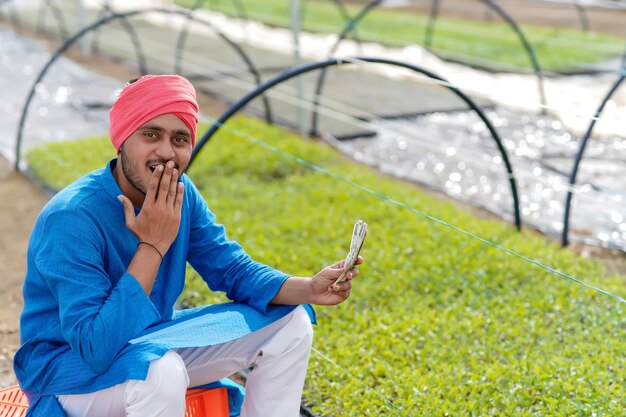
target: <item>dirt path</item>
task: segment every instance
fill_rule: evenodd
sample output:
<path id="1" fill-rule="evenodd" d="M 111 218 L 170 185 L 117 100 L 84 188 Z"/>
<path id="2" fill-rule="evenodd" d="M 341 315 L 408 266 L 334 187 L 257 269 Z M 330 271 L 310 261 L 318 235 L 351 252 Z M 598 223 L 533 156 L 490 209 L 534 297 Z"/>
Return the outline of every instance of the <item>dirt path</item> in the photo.
<path id="1" fill-rule="evenodd" d="M 34 222 L 40 210 L 49 198 L 47 194 L 23 175 L 15 172 L 10 164 L 4 159 L 0 157 L 0 281 L 0 388 L 9 386 L 16 383 L 12 368 L 12 358 L 19 344 L 19 317 L 22 307 L 21 289 L 26 266 L 26 254 L 28 239 Z"/>
<path id="2" fill-rule="evenodd" d="M 496 3 L 519 24 L 531 24 L 543 26 L 567 28 L 583 31 L 586 24 L 589 30 L 607 33 L 619 36 L 626 36 L 626 26 L 624 22 L 626 15 L 626 9 L 621 8 L 613 9 L 598 7 L 588 7 L 580 8 L 576 7 L 576 2 L 572 2 L 560 4 L 552 2 L 537 0 L 533 1 L 525 0 L 498 0 Z M 482 1 L 454 0 L 439 1 L 439 16 L 445 16 L 471 20 L 503 22 L 502 18 L 491 8 Z M 407 4 L 406 9 L 413 11 L 418 11 L 424 14 L 430 14 L 432 10 L 432 2 L 428 1 Z M 355 0 L 355 2 L 363 3 L 363 0 Z"/>

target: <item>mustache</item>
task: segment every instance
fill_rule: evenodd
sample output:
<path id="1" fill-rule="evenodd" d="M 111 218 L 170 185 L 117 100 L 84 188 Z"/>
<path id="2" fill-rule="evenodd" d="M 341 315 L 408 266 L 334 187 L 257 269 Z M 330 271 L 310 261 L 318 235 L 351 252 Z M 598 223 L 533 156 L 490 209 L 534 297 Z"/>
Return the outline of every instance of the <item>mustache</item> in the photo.
<path id="1" fill-rule="evenodd" d="M 146 163 L 146 166 L 149 167 L 152 165 L 161 164 L 165 166 L 165 164 L 170 160 L 158 159 L 156 160 L 151 160 Z M 179 164 L 174 161 L 174 168 L 180 171 L 179 166 Z"/>

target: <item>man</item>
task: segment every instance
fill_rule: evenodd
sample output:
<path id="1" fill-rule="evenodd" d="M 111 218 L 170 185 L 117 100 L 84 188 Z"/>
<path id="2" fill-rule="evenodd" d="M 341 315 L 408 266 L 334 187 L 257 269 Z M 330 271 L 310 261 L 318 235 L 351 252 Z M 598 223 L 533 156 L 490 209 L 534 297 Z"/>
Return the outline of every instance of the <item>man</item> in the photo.
<path id="1" fill-rule="evenodd" d="M 243 368 L 251 368 L 241 411 L 241 416 L 297 416 L 312 338 L 310 307 L 301 304 L 335 305 L 350 295 L 351 279 L 359 273 L 356 267 L 350 270 L 344 283 L 334 284 L 341 272 L 342 262 L 326 268 L 311 278 L 293 277 L 251 260 L 237 243 L 229 240 L 189 178 L 182 174 L 190 161 L 199 113 L 194 88 L 186 79 L 175 75 L 145 76 L 125 86 L 110 111 L 110 138 L 119 156 L 102 169 L 86 175 L 56 195 L 42 211 L 33 229 L 28 252 L 28 269 L 24 285 L 24 308 L 21 320 L 22 345 L 14 359 L 15 372 L 31 403 L 29 416 L 100 416 L 183 417 L 185 389 L 220 380 Z M 233 302 L 175 313 L 174 304 L 184 287 L 186 262 L 198 272 L 213 291 L 224 291 Z"/>

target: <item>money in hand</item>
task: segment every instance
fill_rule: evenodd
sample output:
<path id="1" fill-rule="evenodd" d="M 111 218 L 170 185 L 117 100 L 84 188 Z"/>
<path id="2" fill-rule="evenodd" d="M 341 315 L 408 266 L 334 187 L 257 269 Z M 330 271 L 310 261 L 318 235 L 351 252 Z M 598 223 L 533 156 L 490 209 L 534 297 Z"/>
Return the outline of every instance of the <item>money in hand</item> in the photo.
<path id="1" fill-rule="evenodd" d="M 350 249 L 348 254 L 344 262 L 344 266 L 341 274 L 334 284 L 343 282 L 346 278 L 345 276 L 348 271 L 353 268 L 357 261 L 361 249 L 367 233 L 367 223 L 359 219 L 354 223 L 354 225 Z"/>

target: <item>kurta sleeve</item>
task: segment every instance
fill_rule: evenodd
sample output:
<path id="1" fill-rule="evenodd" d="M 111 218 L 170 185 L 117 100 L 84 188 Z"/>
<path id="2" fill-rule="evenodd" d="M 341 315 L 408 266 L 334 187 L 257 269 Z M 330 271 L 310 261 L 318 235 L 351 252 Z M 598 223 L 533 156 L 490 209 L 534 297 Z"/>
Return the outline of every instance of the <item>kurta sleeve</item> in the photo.
<path id="1" fill-rule="evenodd" d="M 127 273 L 114 277 L 107 275 L 104 263 L 106 246 L 103 234 L 85 212 L 60 211 L 50 215 L 46 220 L 36 247 L 31 248 L 36 267 L 58 302 L 62 334 L 72 348 L 92 370 L 98 373 L 105 371 L 123 347 L 143 330 L 160 319 L 160 315 L 136 279 Z"/>
<path id="2" fill-rule="evenodd" d="M 224 291 L 229 299 L 241 303 L 247 304 L 262 312 L 266 312 L 270 302 L 275 296 L 282 285 L 289 275 L 261 263 L 256 262 L 251 259 L 237 242 L 228 239 L 223 226 L 215 222 L 215 216 L 210 210 L 202 197 L 190 180 L 185 185 L 185 193 L 189 195 L 192 216 L 188 258 L 190 264 L 198 272 L 213 291 Z"/>

